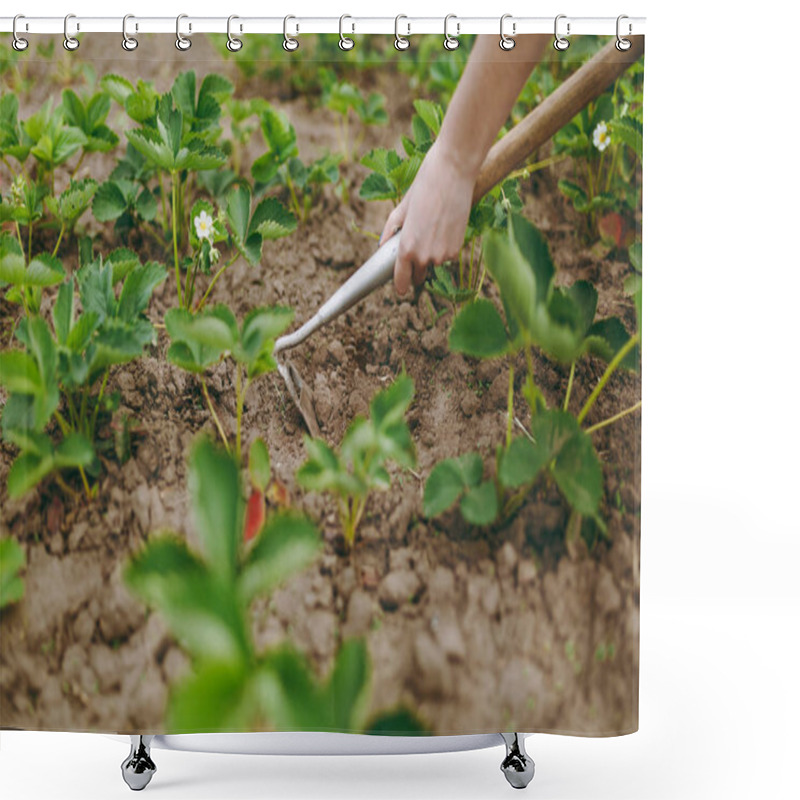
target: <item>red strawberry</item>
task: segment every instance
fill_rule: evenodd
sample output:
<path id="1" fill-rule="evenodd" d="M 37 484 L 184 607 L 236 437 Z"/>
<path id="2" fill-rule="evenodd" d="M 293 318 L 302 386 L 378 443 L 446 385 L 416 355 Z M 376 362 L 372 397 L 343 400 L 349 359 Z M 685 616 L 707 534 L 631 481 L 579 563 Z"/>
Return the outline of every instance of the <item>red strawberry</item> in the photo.
<path id="1" fill-rule="evenodd" d="M 266 515 L 266 505 L 263 493 L 254 490 L 250 495 L 247 506 L 244 533 L 245 543 L 254 538 L 260 531 L 264 524 Z"/>

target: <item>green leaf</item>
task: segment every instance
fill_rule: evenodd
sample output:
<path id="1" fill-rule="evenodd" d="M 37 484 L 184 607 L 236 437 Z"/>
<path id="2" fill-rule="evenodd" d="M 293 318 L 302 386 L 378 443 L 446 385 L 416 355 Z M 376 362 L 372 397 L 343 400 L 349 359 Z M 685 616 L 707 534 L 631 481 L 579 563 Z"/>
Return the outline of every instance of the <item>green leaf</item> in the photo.
<path id="1" fill-rule="evenodd" d="M 74 314 L 74 280 L 71 278 L 60 286 L 56 301 L 53 307 L 52 315 L 56 339 L 59 344 L 65 345 L 73 326 Z"/>
<path id="2" fill-rule="evenodd" d="M 25 552 L 16 541 L 10 537 L 1 537 L 0 542 L 0 609 L 20 600 L 24 593 L 24 583 L 18 574 L 25 565 Z"/>
<path id="3" fill-rule="evenodd" d="M 277 198 L 269 197 L 261 201 L 255 210 L 250 225 L 251 230 L 260 235 L 265 242 L 285 237 L 295 231 L 297 227 L 297 219 Z"/>
<path id="4" fill-rule="evenodd" d="M 279 512 L 271 516 L 258 535 L 243 565 L 238 584 L 239 596 L 246 607 L 257 595 L 270 593 L 293 575 L 308 567 L 316 557 L 321 548 L 320 532 L 307 518 L 292 512 Z"/>
<path id="5" fill-rule="evenodd" d="M 498 476 L 502 485 L 507 488 L 515 488 L 533 482 L 552 456 L 550 450 L 542 446 L 537 446 L 526 437 L 518 437 L 513 439 L 507 449 L 503 452 L 499 468 Z"/>
<path id="6" fill-rule="evenodd" d="M 491 231 L 486 238 L 484 248 L 484 257 L 487 268 L 499 286 L 507 313 L 511 314 L 519 327 L 529 333 L 534 330 L 538 289 L 534 273 L 525 257 L 509 233 Z"/>
<path id="7" fill-rule="evenodd" d="M 173 687 L 170 693 L 166 714 L 165 727 L 167 734 L 182 734 L 220 732 L 242 732 L 252 729 L 258 720 L 258 708 L 253 701 L 251 685 L 252 678 L 245 661 L 210 661 L 206 660 L 195 666 L 192 674 Z"/>
<path id="8" fill-rule="evenodd" d="M 196 658 L 204 660 L 224 659 L 234 661 L 245 657 L 249 650 L 247 634 L 239 606 L 223 577 L 190 552 L 185 542 L 172 534 L 165 534 L 150 539 L 146 547 L 132 558 L 126 566 L 123 575 L 126 584 L 149 605 L 159 610 L 182 646 L 188 649 Z M 214 570 L 219 566 L 212 561 Z"/>
<path id="9" fill-rule="evenodd" d="M 451 507 L 465 491 L 478 485 L 481 480 L 483 472 L 483 462 L 481 456 L 477 453 L 470 453 L 457 457 L 444 460 L 435 465 L 426 481 L 423 498 L 423 513 L 428 518 L 437 516 Z"/>
<path id="10" fill-rule="evenodd" d="M 189 471 L 189 487 L 196 525 L 212 568 L 225 579 L 230 579 L 236 567 L 237 554 L 243 519 L 242 493 L 237 462 L 226 450 L 218 447 L 206 438 L 200 438 L 191 450 Z"/>
<path id="11" fill-rule="evenodd" d="M 46 202 L 51 213 L 66 227 L 70 227 L 84 212 L 89 206 L 98 188 L 97 182 L 91 179 L 87 179 L 79 181 L 72 181 L 66 190 L 58 198 L 48 197 Z"/>
<path id="12" fill-rule="evenodd" d="M 88 466 L 95 457 L 94 445 L 81 433 L 70 433 L 55 447 L 54 458 L 54 464 L 57 469 L 72 467 Z"/>
<path id="13" fill-rule="evenodd" d="M 502 484 L 510 489 L 533 482 L 542 468 L 547 467 L 569 503 L 579 513 L 595 516 L 602 495 L 603 485 L 602 469 L 588 434 L 581 430 L 577 420 L 569 413 L 558 410 L 548 410 L 535 415 L 532 420 L 531 432 L 536 444 L 520 438 L 514 440 L 501 459 L 499 475 Z"/>
<path id="14" fill-rule="evenodd" d="M 425 124 L 435 136 L 439 134 L 443 118 L 443 111 L 440 105 L 431 101 L 423 99 L 416 99 L 413 103 L 415 110 Z"/>
<path id="15" fill-rule="evenodd" d="M 154 288 L 166 279 L 166 271 L 162 264 L 154 262 L 148 262 L 147 264 L 136 268 L 126 276 L 121 290 L 117 308 L 117 317 L 124 321 L 131 321 L 144 311 L 149 304 Z"/>
<path id="16" fill-rule="evenodd" d="M 369 659 L 365 641 L 350 639 L 340 645 L 326 689 L 326 693 L 330 700 L 332 708 L 332 729 L 342 731 L 353 731 L 362 729 L 361 722 L 367 701 L 370 683 Z"/>
<path id="17" fill-rule="evenodd" d="M 269 452 L 266 443 L 260 438 L 256 438 L 250 446 L 249 459 L 249 471 L 251 483 L 255 489 L 262 493 L 266 491 L 271 479 L 271 468 Z"/>
<path id="18" fill-rule="evenodd" d="M 485 299 L 479 299 L 464 306 L 455 317 L 449 335 L 449 345 L 451 350 L 473 356 L 485 358 L 503 355 L 509 350 L 509 339 L 502 318 L 492 303 Z"/>
<path id="19" fill-rule="evenodd" d="M 414 713 L 406 708 L 401 707 L 396 709 L 377 713 L 367 724 L 364 733 L 371 735 L 396 736 L 428 736 L 432 734 Z"/>
<path id="20" fill-rule="evenodd" d="M 37 391 L 41 384 L 38 366 L 34 358 L 28 354 L 17 350 L 0 351 L 0 384 L 10 392 L 15 392 L 25 394 L 33 394 Z"/>
<path id="21" fill-rule="evenodd" d="M 96 192 L 92 205 L 93 214 L 98 221 L 105 222 L 116 220 L 128 209 L 130 204 L 129 197 L 123 192 L 123 188 L 132 190 L 133 184 L 127 181 L 119 181 L 109 180 L 102 184 Z"/>
<path id="22" fill-rule="evenodd" d="M 613 138 L 622 142 L 632 149 L 641 161 L 643 154 L 643 128 L 641 122 L 631 117 L 621 117 L 623 118 L 611 120 L 608 124 L 609 132 Z"/>
<path id="23" fill-rule="evenodd" d="M 466 521 L 473 525 L 482 526 L 490 524 L 497 518 L 498 511 L 497 491 L 493 480 L 487 480 L 475 488 L 465 493 L 461 501 L 460 507 L 462 515 Z"/>
<path id="24" fill-rule="evenodd" d="M 134 91 L 134 87 L 127 79 L 115 74 L 107 74 L 101 79 L 100 84 L 103 89 L 120 105 L 124 108 L 127 99 Z"/>
<path id="25" fill-rule="evenodd" d="M 25 276 L 25 285 L 31 286 L 44 287 L 56 285 L 64 279 L 65 273 L 62 263 L 59 259 L 47 253 L 39 253 L 29 264 Z"/>

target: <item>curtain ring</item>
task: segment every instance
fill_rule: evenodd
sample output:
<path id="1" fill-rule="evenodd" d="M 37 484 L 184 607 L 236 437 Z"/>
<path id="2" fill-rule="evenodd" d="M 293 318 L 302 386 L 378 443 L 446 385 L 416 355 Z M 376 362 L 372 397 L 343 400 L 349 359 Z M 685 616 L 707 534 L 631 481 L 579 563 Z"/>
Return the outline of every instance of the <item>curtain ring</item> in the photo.
<path id="1" fill-rule="evenodd" d="M 69 34 L 68 28 L 69 20 L 76 18 L 76 14 L 67 14 L 64 19 L 64 35 L 63 46 L 65 50 L 72 51 L 77 50 L 80 44 L 77 39 Z"/>
<path id="2" fill-rule="evenodd" d="M 124 50 L 130 52 L 136 49 L 139 43 L 135 37 L 131 37 L 127 32 L 127 23 L 129 19 L 135 19 L 134 15 L 130 14 L 126 14 L 123 18 L 122 29 L 122 40 L 121 45 Z"/>
<path id="3" fill-rule="evenodd" d="M 443 45 L 446 50 L 453 51 L 459 47 L 459 40 L 448 33 L 448 24 L 451 19 L 457 19 L 456 14 L 449 14 L 445 17 L 444 26 L 444 38 Z M 460 32 L 460 24 L 457 20 L 456 25 L 456 37 Z"/>
<path id="4" fill-rule="evenodd" d="M 233 20 L 239 19 L 239 17 L 235 15 L 228 16 L 227 25 L 227 40 L 226 47 L 231 52 L 239 52 L 243 47 L 243 41 L 240 39 L 233 36 L 231 30 L 231 24 Z M 240 30 L 241 32 L 241 25 Z"/>
<path id="5" fill-rule="evenodd" d="M 628 39 L 622 38 L 620 31 L 620 24 L 623 19 L 629 19 L 629 17 L 625 15 L 621 15 L 617 18 L 616 29 L 616 48 L 622 52 L 629 50 L 632 45 L 631 41 Z M 629 32 L 630 34 L 631 27 L 629 23 Z"/>
<path id="6" fill-rule="evenodd" d="M 289 20 L 296 20 L 296 16 L 288 15 L 284 18 L 283 31 L 284 36 L 283 47 L 286 52 L 295 52 L 299 47 L 299 39 L 289 36 L 288 31 L 288 24 Z M 299 25 L 296 25 L 297 32 L 299 32 Z"/>
<path id="7" fill-rule="evenodd" d="M 408 16 L 400 14 L 395 19 L 395 39 L 394 46 L 397 51 L 406 51 L 410 46 L 410 42 L 408 38 L 404 37 L 399 34 L 399 23 L 401 19 L 407 20 Z M 408 35 L 410 35 L 410 24 L 407 22 L 408 30 Z"/>
<path id="8" fill-rule="evenodd" d="M 176 19 L 176 40 L 175 45 L 178 50 L 185 51 L 189 49 L 192 43 L 190 39 L 183 35 L 180 30 L 181 20 L 188 18 L 188 14 L 179 14 Z M 191 32 L 191 24 L 189 28 Z"/>
<path id="9" fill-rule="evenodd" d="M 19 52 L 26 50 L 28 48 L 29 44 L 28 40 L 19 36 L 17 32 L 17 26 L 18 20 L 27 18 L 23 15 L 19 14 L 14 16 L 12 26 L 12 45 L 13 49 Z"/>
<path id="10" fill-rule="evenodd" d="M 515 40 L 504 33 L 504 24 L 506 19 L 512 19 L 512 14 L 504 14 L 500 20 L 500 36 L 499 47 L 505 51 L 511 51 L 515 46 Z M 516 32 L 515 23 L 512 22 L 512 35 Z"/>
<path id="11" fill-rule="evenodd" d="M 559 34 L 559 20 L 568 18 L 566 14 L 560 14 L 555 17 L 554 32 L 555 39 L 553 45 L 556 51 L 563 52 L 569 47 L 570 42 L 565 38 Z M 568 36 L 570 33 L 570 23 L 567 21 L 566 30 Z"/>
<path id="12" fill-rule="evenodd" d="M 344 35 L 343 30 L 343 24 L 346 19 L 352 20 L 352 16 L 345 14 L 340 17 L 339 24 L 339 34 L 340 38 L 339 43 L 340 50 L 347 51 L 352 50 L 355 44 L 353 39 Z M 353 32 L 354 30 L 354 24 L 353 27 Z"/>

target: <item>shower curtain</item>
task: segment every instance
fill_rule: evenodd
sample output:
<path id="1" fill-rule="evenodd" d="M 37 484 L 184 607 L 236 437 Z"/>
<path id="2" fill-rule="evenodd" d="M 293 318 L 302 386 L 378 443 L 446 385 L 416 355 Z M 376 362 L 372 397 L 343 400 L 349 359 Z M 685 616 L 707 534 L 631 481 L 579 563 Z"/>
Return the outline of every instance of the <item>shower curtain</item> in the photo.
<path id="1" fill-rule="evenodd" d="M 248 36 L 241 51 L 228 50 L 226 36 L 196 35 L 185 52 L 155 34 L 125 52 L 117 34 L 86 34 L 72 52 L 57 37 L 35 36 L 25 53 L 0 46 L 0 398 L 3 436 L 0 445 L 0 686 L 3 729 L 129 733 L 314 730 L 397 735 L 468 734 L 511 730 L 605 736 L 637 730 L 640 494 L 643 59 L 640 55 L 498 181 L 467 214 L 468 197 L 443 184 L 441 214 L 460 202 L 466 223 L 460 248 L 412 268 L 417 285 L 402 296 L 387 283 L 292 350 L 274 351 L 275 341 L 307 320 L 376 249 L 388 218 L 413 188 L 440 136 L 475 39 L 463 35 L 456 50 L 443 49 L 441 36 L 411 35 L 408 50 L 395 49 L 391 37 L 363 36 L 347 51 L 336 36 L 302 34 L 293 53 L 275 36 Z M 615 38 L 584 36 L 559 52 L 548 39 L 499 131 L 498 144 Z M 514 56 L 494 44 L 489 60 L 494 70 Z"/>

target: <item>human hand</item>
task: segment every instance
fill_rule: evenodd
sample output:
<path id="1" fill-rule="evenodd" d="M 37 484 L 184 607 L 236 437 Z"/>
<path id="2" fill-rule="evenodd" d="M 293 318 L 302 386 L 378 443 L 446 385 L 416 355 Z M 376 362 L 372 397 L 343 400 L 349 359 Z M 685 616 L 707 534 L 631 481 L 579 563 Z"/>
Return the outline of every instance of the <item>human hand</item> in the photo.
<path id="1" fill-rule="evenodd" d="M 394 269 L 394 286 L 401 296 L 407 292 L 413 279 L 414 285 L 422 285 L 429 266 L 457 258 L 462 246 L 469 215 L 476 176 L 473 170 L 435 142 L 428 152 L 411 187 L 387 220 L 380 239 L 381 245 L 401 228 L 398 254 Z"/>

